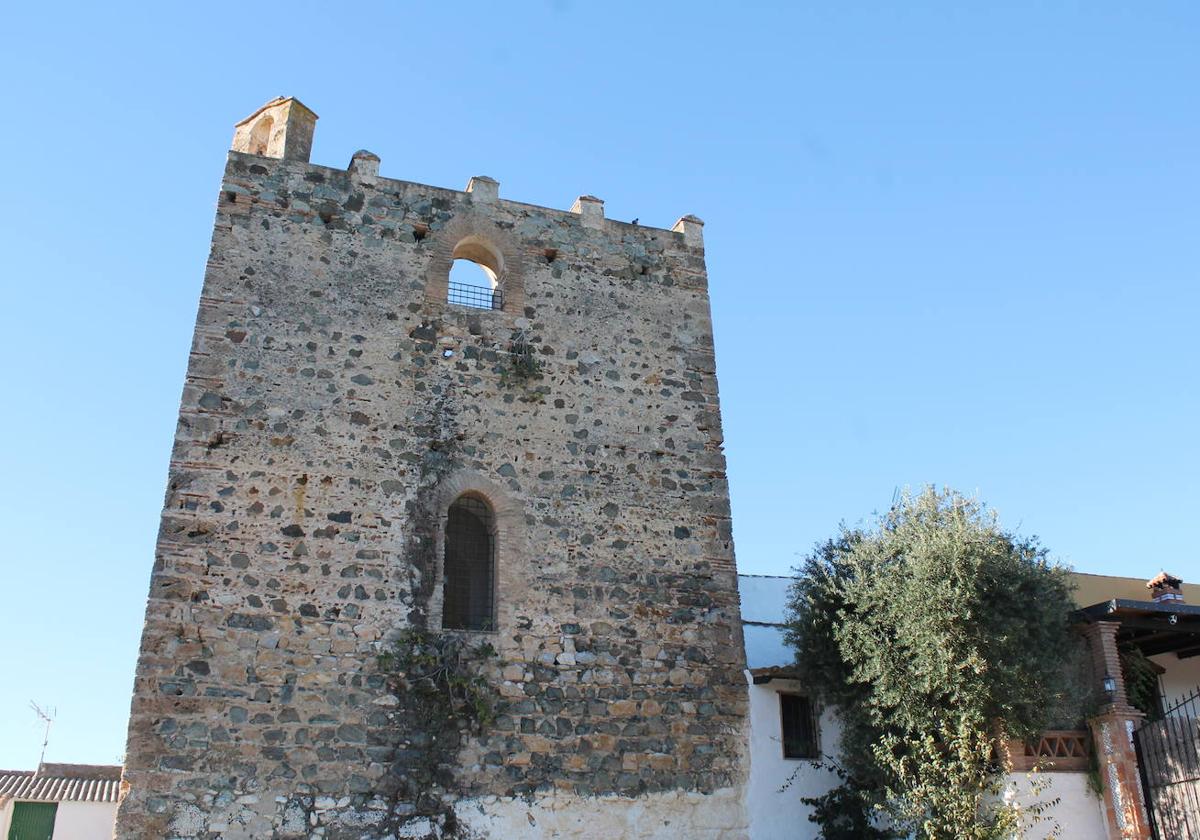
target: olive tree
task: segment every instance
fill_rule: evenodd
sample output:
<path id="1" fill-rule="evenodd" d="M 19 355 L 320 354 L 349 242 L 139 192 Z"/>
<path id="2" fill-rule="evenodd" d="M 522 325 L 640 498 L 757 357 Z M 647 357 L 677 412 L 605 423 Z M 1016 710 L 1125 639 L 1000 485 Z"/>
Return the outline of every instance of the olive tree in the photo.
<path id="1" fill-rule="evenodd" d="M 1048 710 L 1063 705 L 1066 664 L 1077 651 L 1068 624 L 1071 605 L 1068 570 L 1051 563 L 1036 539 L 1007 533 L 981 504 L 954 492 L 929 489 L 915 496 L 907 494 L 869 529 L 847 529 L 817 548 L 804 560 L 791 591 L 788 640 L 794 648 L 801 679 L 838 713 L 843 731 L 838 790 L 811 802 L 825 838 L 863 837 L 868 822 L 877 836 L 916 836 L 930 840 L 989 840 L 1011 837 L 1024 816 L 1002 797 L 1005 767 L 995 747 L 999 739 L 1029 739 L 1045 728 Z"/>

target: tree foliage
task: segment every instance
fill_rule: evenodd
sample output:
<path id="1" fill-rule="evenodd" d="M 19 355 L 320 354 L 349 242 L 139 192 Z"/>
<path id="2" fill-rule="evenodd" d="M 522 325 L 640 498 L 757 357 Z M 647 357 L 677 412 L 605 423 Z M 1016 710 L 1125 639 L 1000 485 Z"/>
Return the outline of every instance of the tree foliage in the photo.
<path id="1" fill-rule="evenodd" d="M 885 825 L 930 840 L 988 840 L 1011 836 L 1025 817 L 1002 798 L 1004 769 L 993 748 L 998 738 L 1031 739 L 1045 728 L 1048 710 L 1063 703 L 1065 663 L 1075 652 L 1067 622 L 1072 605 L 1067 570 L 1051 564 L 1036 540 L 1004 532 L 984 506 L 951 491 L 929 489 L 916 496 L 906 495 L 869 530 L 845 529 L 806 558 L 791 592 L 788 641 L 794 648 L 802 680 L 837 709 L 842 725 L 843 787 L 813 803 L 826 837 L 839 836 L 827 813 L 846 823 L 846 807 L 857 803 Z"/>

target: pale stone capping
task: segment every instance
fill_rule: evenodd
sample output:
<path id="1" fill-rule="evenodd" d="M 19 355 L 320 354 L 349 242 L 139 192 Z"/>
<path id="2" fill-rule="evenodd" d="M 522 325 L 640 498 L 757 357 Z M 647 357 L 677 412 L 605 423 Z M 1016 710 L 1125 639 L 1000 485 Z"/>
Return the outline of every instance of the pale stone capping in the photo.
<path id="1" fill-rule="evenodd" d="M 261 156 L 309 162 L 317 115 L 293 97 L 278 97 L 261 107 L 248 117 L 236 124 L 234 137 L 231 144 L 231 150 Z"/>
<path id="2" fill-rule="evenodd" d="M 441 630 L 443 601 L 445 534 L 450 505 L 462 495 L 473 495 L 485 501 L 493 510 L 495 549 L 493 577 L 493 610 L 496 626 L 493 631 L 500 631 L 505 605 L 513 603 L 511 595 L 517 583 L 516 569 L 529 557 L 523 506 L 505 489 L 475 470 L 463 469 L 450 474 L 432 489 L 429 499 L 429 506 L 435 517 L 435 571 L 432 590 L 428 604 L 428 625 L 431 630 Z"/>
<path id="3" fill-rule="evenodd" d="M 704 222 L 696 216 L 689 214 L 680 218 L 671 229 L 676 232 L 683 233 L 685 244 L 690 247 L 703 248 L 703 230 Z"/>
<path id="4" fill-rule="evenodd" d="M 473 200 L 479 203 L 490 203 L 499 200 L 499 182 L 487 176 L 475 176 L 469 179 L 466 190 L 471 196 Z"/>
<path id="5" fill-rule="evenodd" d="M 358 150 L 352 157 L 348 170 L 353 175 L 364 181 L 373 182 L 378 175 L 380 160 L 379 156 L 367 150 Z"/>
<path id="6" fill-rule="evenodd" d="M 582 195 L 577 198 L 572 207 L 570 212 L 580 215 L 582 224 L 586 227 L 599 228 L 603 226 L 604 218 L 604 201 L 592 195 Z"/>

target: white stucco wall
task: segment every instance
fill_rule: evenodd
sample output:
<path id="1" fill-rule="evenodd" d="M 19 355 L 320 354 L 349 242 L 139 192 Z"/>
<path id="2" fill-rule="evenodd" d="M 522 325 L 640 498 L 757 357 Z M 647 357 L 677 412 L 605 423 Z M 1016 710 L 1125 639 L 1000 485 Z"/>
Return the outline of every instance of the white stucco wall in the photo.
<path id="1" fill-rule="evenodd" d="M 837 785 L 838 780 L 832 773 L 814 766 L 809 760 L 784 759 L 781 738 L 779 692 L 804 693 L 800 684 L 791 680 L 773 680 L 761 685 L 749 684 L 750 734 L 750 772 L 747 796 L 751 840 L 807 840 L 818 836 L 817 826 L 807 819 L 812 810 L 801 803 L 802 798 L 822 795 Z M 823 755 L 835 754 L 839 748 L 840 730 L 836 717 L 832 712 L 824 711 L 819 722 L 819 742 Z M 793 781 L 786 790 L 780 790 L 790 777 Z"/>
<path id="2" fill-rule="evenodd" d="M 1101 799 L 1089 789 L 1087 774 L 1080 772 L 1029 774 L 1011 774 L 1008 779 L 1009 795 L 1014 796 L 1021 805 L 1026 807 L 1037 802 L 1048 802 L 1058 799 L 1057 803 L 1043 813 L 1043 819 L 1029 827 L 1022 835 L 1022 840 L 1043 840 L 1052 836 L 1064 840 L 1103 840 L 1106 836 Z M 1034 792 L 1034 785 L 1041 785 L 1040 791 Z M 1052 834 L 1056 827 L 1059 833 Z"/>
<path id="3" fill-rule="evenodd" d="M 1160 677 L 1160 686 L 1164 700 L 1169 706 L 1196 690 L 1200 685 L 1200 655 L 1182 659 L 1171 653 L 1151 657 L 1151 660 L 1166 670 Z"/>
<path id="4" fill-rule="evenodd" d="M 819 834 L 817 827 L 807 819 L 812 810 L 800 802 L 802 798 L 822 795 L 837 785 L 838 781 L 832 773 L 814 766 L 810 761 L 784 759 L 782 753 L 778 692 L 804 693 L 802 684 L 789 680 L 773 680 L 766 684 L 749 686 L 751 764 L 746 804 L 750 822 L 750 840 L 815 840 Z M 1100 799 L 1089 790 L 1086 772 L 1065 773 L 1013 774 L 1008 777 L 1009 792 L 1024 806 L 1058 799 L 1057 803 L 1045 811 L 1042 819 L 1024 832 L 1021 840 L 1044 840 L 1052 836 L 1067 840 L 1095 840 L 1106 836 Z M 826 709 L 820 719 L 820 740 L 822 755 L 835 757 L 840 746 L 840 729 L 836 714 Z M 780 790 L 790 777 L 794 780 L 786 790 Z M 1042 785 L 1035 796 L 1034 784 Z M 1059 834 L 1051 834 L 1057 825 Z"/>
<path id="5" fill-rule="evenodd" d="M 454 805 L 459 824 L 485 837 L 560 840 L 590 840 L 595 837 L 616 840 L 743 840 L 747 839 L 743 789 L 738 787 L 720 789 L 709 794 L 679 791 L 659 792 L 631 798 L 617 796 L 583 797 L 560 791 L 538 793 L 529 798 L 514 799 L 491 796 L 478 800 L 464 800 Z M 403 837 L 425 836 L 417 832 L 425 827 L 425 821 L 417 821 Z"/>
<path id="6" fill-rule="evenodd" d="M 117 807 L 117 803 L 101 802 L 60 802 L 58 806 L 53 840 L 111 840 Z"/>
<path id="7" fill-rule="evenodd" d="M 822 795 L 837 785 L 837 777 L 807 761 L 782 758 L 778 692 L 807 693 L 798 681 L 776 680 L 753 686 L 749 673 L 750 771 L 746 798 L 751 840 L 813 840 L 818 837 L 817 826 L 807 820 L 811 810 L 800 802 L 802 798 Z M 1106 836 L 1100 799 L 1088 789 L 1087 773 L 1050 773 L 1037 776 L 1043 787 L 1039 796 L 1034 796 L 1032 780 L 1023 773 L 1009 776 L 1009 793 L 1024 805 L 1058 798 L 1059 802 L 1045 812 L 1045 819 L 1025 832 L 1023 840 L 1045 840 L 1057 825 L 1061 840 L 1099 840 Z M 789 578 L 741 575 L 739 579 L 743 618 L 748 623 L 744 628 L 748 668 L 791 665 L 794 653 L 782 640 Z M 1182 661 L 1171 655 L 1154 658 L 1165 668 L 1164 695 L 1172 698 L 1200 684 L 1200 657 Z M 840 746 L 840 727 L 835 713 L 826 709 L 820 719 L 820 743 L 823 756 L 836 756 Z M 787 790 L 780 790 L 790 777 L 794 780 Z"/>

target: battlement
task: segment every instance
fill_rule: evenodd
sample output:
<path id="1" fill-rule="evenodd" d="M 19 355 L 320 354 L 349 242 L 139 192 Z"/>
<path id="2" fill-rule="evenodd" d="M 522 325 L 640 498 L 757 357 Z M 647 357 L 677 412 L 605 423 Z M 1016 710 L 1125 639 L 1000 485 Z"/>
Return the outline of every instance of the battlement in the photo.
<path id="1" fill-rule="evenodd" d="M 311 164 L 310 157 L 317 115 L 296 99 L 289 97 L 276 97 L 236 124 L 230 151 L 302 163 L 312 167 L 328 170 L 332 168 Z M 674 232 L 683 235 L 689 247 L 703 248 L 703 221 L 693 214 L 682 215 L 669 229 L 607 219 L 604 214 L 604 200 L 591 195 L 580 195 L 568 211 L 499 198 L 499 181 L 487 176 L 473 176 L 463 192 L 479 205 L 501 201 L 516 206 L 523 206 L 545 213 L 569 213 L 579 217 L 584 226 L 599 229 L 611 226 L 629 228 L 645 227 L 652 230 Z M 397 189 L 410 184 L 427 189 L 443 189 L 379 176 L 381 158 L 368 150 L 358 150 L 345 170 L 361 182 L 377 184 L 379 189 Z"/>

